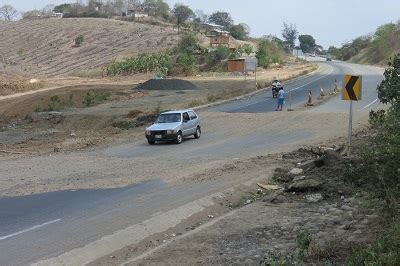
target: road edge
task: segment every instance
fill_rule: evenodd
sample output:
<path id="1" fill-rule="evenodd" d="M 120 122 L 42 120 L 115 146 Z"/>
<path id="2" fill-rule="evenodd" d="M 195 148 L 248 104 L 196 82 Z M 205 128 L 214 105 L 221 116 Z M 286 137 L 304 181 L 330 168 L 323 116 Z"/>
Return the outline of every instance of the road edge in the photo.
<path id="1" fill-rule="evenodd" d="M 270 87 L 267 87 L 260 89 L 237 97 L 212 103 L 190 108 L 197 111 L 205 109 L 216 106 L 234 101 L 240 100 L 269 90 L 271 89 Z M 320 72 L 322 66 L 318 65 L 318 68 L 304 75 L 301 75 L 292 79 L 289 79 L 285 81 L 291 83 L 303 78 L 306 78 L 316 74 L 316 73 Z"/>

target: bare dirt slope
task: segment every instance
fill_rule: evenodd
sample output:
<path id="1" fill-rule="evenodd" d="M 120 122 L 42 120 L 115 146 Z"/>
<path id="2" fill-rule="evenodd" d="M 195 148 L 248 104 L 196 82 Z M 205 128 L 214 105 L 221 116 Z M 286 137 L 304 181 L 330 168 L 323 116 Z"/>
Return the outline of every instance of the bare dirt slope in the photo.
<path id="1" fill-rule="evenodd" d="M 0 21 L 0 74 L 15 74 L 35 76 L 54 76 L 67 75 L 80 70 L 95 69 L 116 58 L 143 53 L 160 51 L 175 44 L 178 38 L 177 34 L 173 29 L 168 28 L 114 20 L 85 18 L 77 19 L 58 19 L 24 20 L 13 22 Z M 84 41 L 81 47 L 75 47 L 74 39 L 81 34 L 84 35 Z"/>

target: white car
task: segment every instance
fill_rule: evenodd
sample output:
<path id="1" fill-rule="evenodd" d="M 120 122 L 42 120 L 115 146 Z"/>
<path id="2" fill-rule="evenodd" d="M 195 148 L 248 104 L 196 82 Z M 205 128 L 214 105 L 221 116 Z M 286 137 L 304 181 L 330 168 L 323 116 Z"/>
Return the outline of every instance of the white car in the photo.
<path id="1" fill-rule="evenodd" d="M 149 144 L 154 145 L 158 141 L 173 141 L 178 144 L 182 143 L 185 137 L 193 136 L 197 139 L 199 139 L 201 135 L 201 131 L 200 120 L 197 114 L 193 110 L 190 109 L 186 110 L 182 110 L 172 111 L 161 113 L 157 119 L 154 124 L 147 128 L 146 127 L 145 135 Z"/>

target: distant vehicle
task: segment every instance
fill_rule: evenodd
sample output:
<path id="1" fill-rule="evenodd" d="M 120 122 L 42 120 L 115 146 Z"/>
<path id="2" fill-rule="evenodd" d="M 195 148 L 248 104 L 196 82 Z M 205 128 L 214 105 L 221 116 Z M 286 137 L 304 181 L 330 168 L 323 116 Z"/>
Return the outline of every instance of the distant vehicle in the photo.
<path id="1" fill-rule="evenodd" d="M 182 143 L 185 137 L 193 136 L 197 139 L 199 139 L 201 135 L 201 131 L 200 120 L 198 116 L 194 111 L 189 109 L 190 110 L 182 110 L 172 111 L 161 113 L 153 125 L 147 128 L 145 132 L 145 135 L 150 145 L 154 145 L 158 141 L 173 141 L 178 144 Z"/>
<path id="2" fill-rule="evenodd" d="M 282 86 L 279 80 L 275 79 L 272 84 L 271 90 L 272 92 L 272 97 L 275 98 L 277 97 L 279 92 L 280 88 L 282 88 Z"/>
<path id="3" fill-rule="evenodd" d="M 327 56 L 326 61 L 332 61 L 332 58 L 328 57 Z"/>

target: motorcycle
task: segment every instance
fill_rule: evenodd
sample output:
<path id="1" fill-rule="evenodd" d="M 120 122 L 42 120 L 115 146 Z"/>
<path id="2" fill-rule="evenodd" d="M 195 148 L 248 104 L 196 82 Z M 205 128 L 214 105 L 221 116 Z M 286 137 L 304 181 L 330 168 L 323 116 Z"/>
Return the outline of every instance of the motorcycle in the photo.
<path id="1" fill-rule="evenodd" d="M 272 93 L 272 97 L 275 98 L 279 97 L 278 96 L 279 91 L 282 87 L 280 82 L 278 82 L 280 81 L 276 79 L 272 84 L 272 90 L 271 88 Z"/>
<path id="2" fill-rule="evenodd" d="M 279 91 L 282 87 L 283 86 L 273 84 L 272 87 L 272 96 L 273 98 L 277 98 L 278 96 Z"/>
<path id="3" fill-rule="evenodd" d="M 272 85 L 272 98 L 274 98 L 278 97 L 278 94 L 279 90 L 278 86 L 274 85 Z"/>

